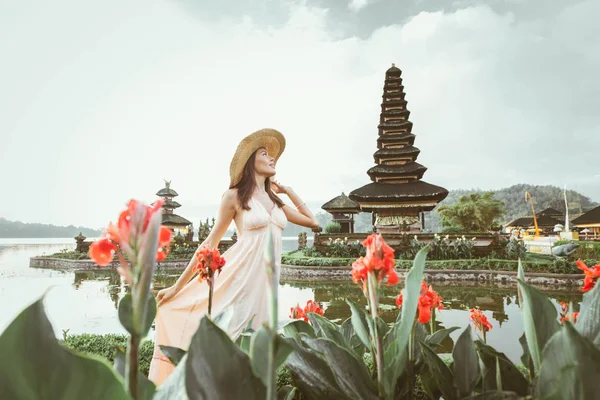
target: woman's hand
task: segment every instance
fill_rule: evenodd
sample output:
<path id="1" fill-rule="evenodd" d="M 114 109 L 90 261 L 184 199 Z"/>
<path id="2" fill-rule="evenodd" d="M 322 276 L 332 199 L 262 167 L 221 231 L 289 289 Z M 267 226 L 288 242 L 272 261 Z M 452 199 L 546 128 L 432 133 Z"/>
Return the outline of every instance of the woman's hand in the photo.
<path id="1" fill-rule="evenodd" d="M 276 194 L 288 194 L 291 189 L 289 186 L 285 186 L 283 185 L 278 181 L 273 180 L 271 183 L 271 187 L 272 191 Z"/>
<path id="2" fill-rule="evenodd" d="M 157 307 L 159 307 L 163 304 L 169 301 L 177 294 L 179 290 L 174 286 L 173 286 L 163 289 L 158 292 L 156 297 L 157 303 Z"/>

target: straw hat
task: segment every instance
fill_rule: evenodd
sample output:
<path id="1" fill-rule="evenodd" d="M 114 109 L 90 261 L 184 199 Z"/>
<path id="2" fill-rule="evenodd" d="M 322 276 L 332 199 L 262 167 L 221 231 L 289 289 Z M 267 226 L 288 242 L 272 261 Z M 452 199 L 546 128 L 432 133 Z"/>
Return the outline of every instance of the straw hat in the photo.
<path id="1" fill-rule="evenodd" d="M 240 142 L 232 159 L 230 166 L 230 186 L 234 186 L 241 180 L 244 168 L 248 160 L 254 152 L 260 148 L 266 148 L 268 154 L 274 157 L 275 161 L 277 161 L 285 149 L 286 142 L 284 136 L 278 131 L 270 128 L 266 128 L 257 131 L 247 136 Z"/>

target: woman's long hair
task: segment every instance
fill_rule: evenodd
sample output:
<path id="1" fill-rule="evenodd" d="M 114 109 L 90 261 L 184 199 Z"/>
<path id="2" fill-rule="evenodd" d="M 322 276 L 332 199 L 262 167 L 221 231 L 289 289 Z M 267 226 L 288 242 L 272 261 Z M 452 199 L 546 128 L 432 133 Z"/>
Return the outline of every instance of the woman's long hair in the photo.
<path id="1" fill-rule="evenodd" d="M 235 188 L 238 190 L 238 199 L 243 210 L 250 210 L 249 202 L 256 187 L 255 174 L 255 161 L 258 150 L 253 153 L 245 164 L 240 182 L 230 187 L 230 189 Z M 264 187 L 270 199 L 280 208 L 284 206 L 283 201 L 275 194 L 271 191 L 271 182 L 270 178 L 266 178 Z"/>

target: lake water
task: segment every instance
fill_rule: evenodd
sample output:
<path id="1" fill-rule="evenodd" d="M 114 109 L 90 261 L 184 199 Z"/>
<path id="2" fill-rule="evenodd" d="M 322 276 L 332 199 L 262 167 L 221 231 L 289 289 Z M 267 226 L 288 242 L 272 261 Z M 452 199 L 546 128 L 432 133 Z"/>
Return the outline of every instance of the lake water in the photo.
<path id="1" fill-rule="evenodd" d="M 74 239 L 0 239 L 0 303 L 2 307 L 0 314 L 0 332 L 4 329 L 20 311 L 47 291 L 45 302 L 46 310 L 58 336 L 62 336 L 62 331 L 68 329 L 70 333 L 125 333 L 118 320 L 117 313 L 118 300 L 125 294 L 125 288 L 117 274 L 109 270 L 98 272 L 68 272 L 29 268 L 29 258 L 43 254 L 52 254 L 65 248 L 74 249 Z M 469 324 L 469 309 L 479 305 L 494 327 L 487 335 L 488 342 L 517 363 L 522 351 L 517 339 L 524 332 L 515 288 L 503 288 L 492 285 L 468 285 L 434 284 L 434 288 L 444 299 L 445 309 L 437 315 L 438 324 L 442 327 L 458 326 L 463 328 Z M 279 320 L 288 319 L 290 308 L 298 303 L 304 305 L 308 299 L 323 302 L 326 317 L 342 320 L 351 315 L 344 299 L 349 298 L 362 304 L 366 303 L 359 288 L 349 281 L 281 282 Z M 382 300 L 382 317 L 389 322 L 394 321 L 398 312 L 394 304 L 398 288 L 385 288 Z M 560 301 L 572 301 L 577 311 L 582 297 L 580 292 L 557 291 L 546 291 L 557 309 Z M 177 278 L 177 274 L 168 275 L 158 274 L 154 283 L 156 289 L 169 285 Z M 297 245 L 296 238 L 283 241 L 285 252 L 294 249 Z M 453 344 L 450 339 L 443 346 L 449 350 Z M 450 336 L 455 340 L 459 334 L 457 330 Z"/>

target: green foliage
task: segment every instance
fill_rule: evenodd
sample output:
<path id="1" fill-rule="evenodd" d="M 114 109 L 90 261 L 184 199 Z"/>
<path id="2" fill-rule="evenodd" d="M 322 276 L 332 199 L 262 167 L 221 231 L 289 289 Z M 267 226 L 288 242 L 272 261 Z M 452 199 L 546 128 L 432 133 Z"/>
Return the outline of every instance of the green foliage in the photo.
<path id="1" fill-rule="evenodd" d="M 128 344 L 128 336 L 123 334 L 107 334 L 103 335 L 97 334 L 67 334 L 63 339 L 62 344 L 69 348 L 82 353 L 99 356 L 107 360 L 112 364 L 114 361 L 117 347 L 127 348 Z M 140 356 L 139 371 L 146 375 L 148 374 L 150 364 L 152 357 L 154 343 L 149 340 L 141 342 L 140 349 Z"/>
<path id="2" fill-rule="evenodd" d="M 468 239 L 463 235 L 453 240 L 449 238 L 449 235 L 443 236 L 435 234 L 433 240 L 426 242 L 418 241 L 416 236 L 411 240 L 407 250 L 398 254 L 399 258 L 404 258 L 413 259 L 420 250 L 426 246 L 430 247 L 430 253 L 427 257 L 432 260 L 443 260 L 466 259 L 470 259 L 474 257 L 474 238 Z"/>
<path id="3" fill-rule="evenodd" d="M 341 224 L 337 222 L 333 221 L 327 224 L 324 229 L 324 232 L 328 234 L 337 233 L 341 232 Z"/>
<path id="4" fill-rule="evenodd" d="M 41 257 L 48 258 L 55 258 L 71 260 L 89 260 L 89 254 L 76 251 L 65 248 L 56 253 L 49 255 L 44 255 Z"/>
<path id="5" fill-rule="evenodd" d="M 443 226 L 459 228 L 464 232 L 471 232 L 486 231 L 491 229 L 493 225 L 498 223 L 505 211 L 503 202 L 493 198 L 493 192 L 486 192 L 482 194 L 478 193 L 474 193 L 460 197 L 456 203 L 450 206 L 444 205 L 438 207 L 437 211 L 442 220 Z"/>
<path id="6" fill-rule="evenodd" d="M 328 244 L 320 248 L 319 250 L 312 246 L 302 249 L 303 254 L 308 257 L 323 257 L 346 258 L 357 258 L 365 255 L 365 249 L 360 242 L 351 243 L 346 240 L 341 240 L 337 239 L 336 241 L 332 241 Z"/>
<path id="7" fill-rule="evenodd" d="M 211 222 L 209 222 L 209 218 L 206 218 L 205 222 L 200 221 L 199 223 L 198 232 L 198 241 L 201 243 L 208 237 L 215 223 L 215 217 L 214 219 L 213 217 Z"/>

